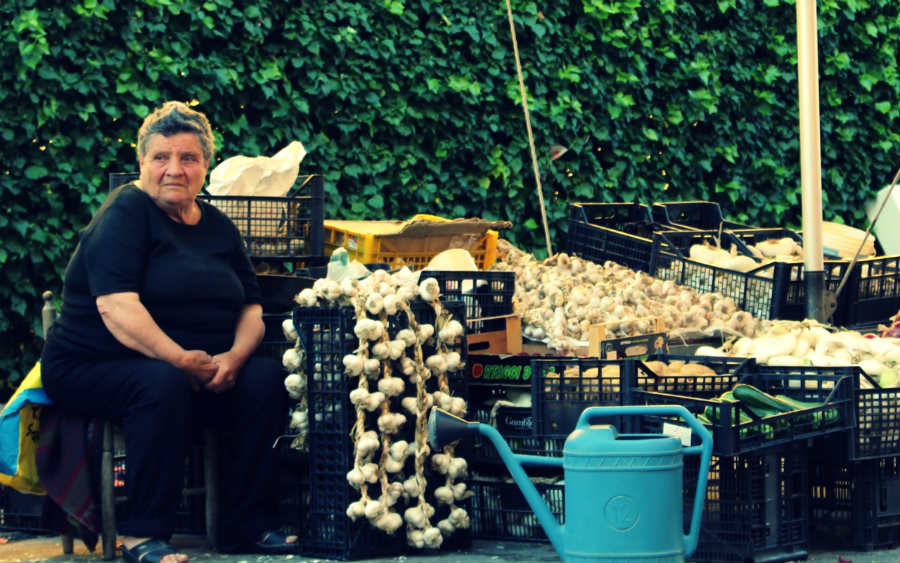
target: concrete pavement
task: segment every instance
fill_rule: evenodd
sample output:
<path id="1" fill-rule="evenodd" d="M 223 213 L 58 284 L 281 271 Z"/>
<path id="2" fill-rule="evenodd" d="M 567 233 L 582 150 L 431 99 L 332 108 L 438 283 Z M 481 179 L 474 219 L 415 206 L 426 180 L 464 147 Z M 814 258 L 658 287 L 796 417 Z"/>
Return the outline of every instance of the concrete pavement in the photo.
<path id="1" fill-rule="evenodd" d="M 364 563 L 400 563 L 418 561 L 425 563 L 528 562 L 559 562 L 559 557 L 548 543 L 475 540 L 469 549 L 451 552 L 443 552 L 427 555 L 413 555 L 374 559 L 358 560 Z M 89 553 L 81 542 L 76 542 L 75 552 L 71 555 L 63 555 L 58 537 L 48 536 L 35 536 L 21 533 L 0 531 L 0 538 L 6 538 L 8 543 L 0 545 L 0 563 L 45 562 L 103 562 L 100 552 Z M 205 540 L 198 536 L 181 535 L 174 538 L 173 542 L 191 557 L 191 562 L 259 563 L 289 562 L 294 563 L 324 563 L 331 560 L 316 558 L 308 558 L 298 555 L 266 556 L 248 554 L 222 555 L 207 550 Z M 810 553 L 808 561 L 817 563 L 897 563 L 900 559 L 900 548 L 896 549 L 865 552 L 845 551 L 841 552 L 819 551 Z"/>

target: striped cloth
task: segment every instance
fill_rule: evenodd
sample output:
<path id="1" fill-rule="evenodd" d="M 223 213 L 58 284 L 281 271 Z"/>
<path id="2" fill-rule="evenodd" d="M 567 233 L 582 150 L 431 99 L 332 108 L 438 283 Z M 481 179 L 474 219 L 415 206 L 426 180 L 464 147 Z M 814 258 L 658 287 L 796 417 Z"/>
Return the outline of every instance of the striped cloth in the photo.
<path id="1" fill-rule="evenodd" d="M 40 423 L 40 437 L 35 454 L 37 467 L 41 482 L 54 506 L 45 512 L 50 528 L 62 532 L 66 529 L 66 522 L 75 527 L 78 535 L 92 552 L 96 545 L 100 529 L 99 476 L 99 464 L 102 439 L 103 420 L 68 414 L 48 405 L 43 410 Z"/>

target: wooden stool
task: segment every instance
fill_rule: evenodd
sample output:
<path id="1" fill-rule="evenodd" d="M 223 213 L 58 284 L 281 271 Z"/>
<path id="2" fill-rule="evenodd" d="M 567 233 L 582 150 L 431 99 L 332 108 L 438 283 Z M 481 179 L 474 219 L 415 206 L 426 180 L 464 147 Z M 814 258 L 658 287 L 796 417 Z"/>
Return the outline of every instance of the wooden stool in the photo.
<path id="1" fill-rule="evenodd" d="M 118 426 L 106 419 L 103 425 L 100 486 L 101 526 L 103 557 L 106 561 L 116 558 L 116 536 L 115 505 L 126 500 L 124 496 L 115 496 L 115 464 L 117 460 L 125 459 L 124 436 Z M 210 545 L 215 547 L 217 539 L 218 511 L 218 469 L 219 465 L 218 446 L 218 437 L 213 428 L 205 427 L 203 431 L 203 464 L 204 482 L 202 487 L 185 487 L 182 491 L 182 496 L 205 495 L 205 511 L 206 535 Z M 42 295 L 44 302 L 42 309 L 42 324 L 44 338 L 58 314 L 52 302 L 52 292 L 46 290 Z M 71 529 L 65 532 L 61 538 L 64 554 L 73 553 L 73 534 Z"/>

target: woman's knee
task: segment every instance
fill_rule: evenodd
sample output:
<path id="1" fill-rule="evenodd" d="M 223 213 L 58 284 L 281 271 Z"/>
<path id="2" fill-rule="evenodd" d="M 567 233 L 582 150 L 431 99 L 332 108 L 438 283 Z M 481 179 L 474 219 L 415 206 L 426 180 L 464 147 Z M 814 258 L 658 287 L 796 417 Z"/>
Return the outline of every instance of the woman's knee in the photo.
<path id="1" fill-rule="evenodd" d="M 168 408 L 176 408 L 180 405 L 186 407 L 190 400 L 191 387 L 187 377 L 183 372 L 170 364 L 157 360 L 146 360 L 134 373 L 133 389 L 135 402 L 140 403 L 166 406 Z"/>
<path id="2" fill-rule="evenodd" d="M 238 379 L 237 387 L 240 395 L 244 397 L 258 397 L 264 400 L 269 400 L 286 394 L 283 383 L 284 375 L 280 365 L 273 358 L 266 356 L 254 355 L 246 362 Z"/>

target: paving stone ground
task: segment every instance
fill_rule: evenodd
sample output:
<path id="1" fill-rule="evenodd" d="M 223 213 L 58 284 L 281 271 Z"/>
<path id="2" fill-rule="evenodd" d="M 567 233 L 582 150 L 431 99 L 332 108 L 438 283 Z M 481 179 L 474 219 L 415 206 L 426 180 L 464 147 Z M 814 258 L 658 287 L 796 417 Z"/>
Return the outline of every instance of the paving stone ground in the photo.
<path id="1" fill-rule="evenodd" d="M 358 560 L 363 563 L 402 563 L 415 561 L 424 563 L 529 562 L 559 562 L 560 558 L 550 545 L 545 543 L 475 540 L 469 549 L 452 552 L 443 552 L 427 556 L 400 556 L 389 558 Z M 100 552 L 91 553 L 80 543 L 76 542 L 75 554 L 69 555 L 62 554 L 59 538 L 51 536 L 36 536 L 14 532 L 0 532 L 0 542 L 4 537 L 8 542 L 0 545 L 0 562 L 7 563 L 42 562 L 103 562 Z M 223 555 L 212 552 L 207 549 L 203 538 L 196 536 L 176 536 L 172 541 L 190 556 L 192 562 L 258 563 L 290 562 L 295 563 L 324 563 L 331 560 L 316 558 L 306 558 L 300 555 L 264 556 L 246 554 L 232 555 Z M 838 551 L 833 552 L 819 551 L 810 553 L 808 561 L 818 563 L 900 563 L 900 549 L 864 552 Z"/>

